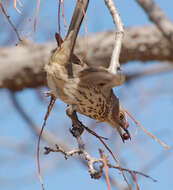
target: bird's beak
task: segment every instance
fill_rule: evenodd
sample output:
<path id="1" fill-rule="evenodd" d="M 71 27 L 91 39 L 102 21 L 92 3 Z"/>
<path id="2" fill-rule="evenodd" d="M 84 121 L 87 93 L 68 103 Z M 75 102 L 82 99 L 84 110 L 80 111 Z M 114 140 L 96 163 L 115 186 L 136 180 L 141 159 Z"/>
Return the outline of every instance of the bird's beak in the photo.
<path id="1" fill-rule="evenodd" d="M 121 137 L 123 142 L 126 142 L 124 141 L 130 139 L 131 141 L 131 137 L 129 131 L 128 130 L 129 124 L 127 121 L 125 125 L 122 125 L 119 121 L 118 123 L 121 129 L 123 129 L 125 133 L 123 133 L 123 134 L 118 131 Z"/>

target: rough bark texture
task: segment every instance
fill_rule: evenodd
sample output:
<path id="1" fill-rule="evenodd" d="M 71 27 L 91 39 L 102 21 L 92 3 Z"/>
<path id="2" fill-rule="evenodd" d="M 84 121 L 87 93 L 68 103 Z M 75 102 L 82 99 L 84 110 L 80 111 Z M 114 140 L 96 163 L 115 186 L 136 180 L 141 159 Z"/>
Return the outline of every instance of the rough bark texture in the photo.
<path id="1" fill-rule="evenodd" d="M 169 19 L 167 16 L 155 2 L 151 0 L 136 0 L 139 4 L 144 10 L 148 16 L 151 21 L 155 24 L 165 37 L 173 43 L 173 24 Z"/>
<path id="2" fill-rule="evenodd" d="M 30 42 L 25 42 L 15 47 L 4 47 L 0 48 L 0 88 L 7 88 L 16 91 L 21 90 L 25 88 L 35 88 L 46 84 L 46 75 L 44 71 L 44 66 L 49 60 L 52 50 L 56 47 L 56 43 L 37 44 Z M 130 28 L 125 31 L 125 37 L 124 37 L 122 50 L 120 58 L 121 63 L 125 63 L 130 61 L 134 61 L 138 60 L 143 62 L 146 61 L 173 61 L 173 53 L 170 42 L 166 39 L 163 36 L 154 26 L 146 26 L 144 27 L 136 27 Z M 114 33 L 110 31 L 111 32 L 102 32 L 94 34 L 88 36 L 88 40 L 87 55 L 86 60 L 89 65 L 93 65 L 97 66 L 101 65 L 107 67 L 112 53 Z M 84 47 L 83 39 L 79 38 L 76 46 L 75 51 L 78 55 L 82 56 Z"/>

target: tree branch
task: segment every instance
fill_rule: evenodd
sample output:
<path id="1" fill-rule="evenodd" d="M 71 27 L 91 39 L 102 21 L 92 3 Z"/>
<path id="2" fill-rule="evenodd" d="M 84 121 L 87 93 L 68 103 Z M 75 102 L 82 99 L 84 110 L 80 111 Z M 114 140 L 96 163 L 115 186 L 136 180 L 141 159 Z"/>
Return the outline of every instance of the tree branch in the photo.
<path id="1" fill-rule="evenodd" d="M 46 85 L 46 75 L 44 69 L 44 65 L 49 61 L 50 55 L 51 50 L 56 47 L 56 43 L 37 44 L 35 43 L 25 41 L 16 47 L 4 47 L 0 48 L 0 88 L 7 88 L 14 91 L 18 91 L 27 88 L 35 88 L 41 86 Z M 145 61 L 173 61 L 172 47 L 168 41 L 161 33 L 156 27 L 148 26 L 143 27 L 138 27 L 130 28 L 125 31 L 125 36 L 123 42 L 122 51 L 120 57 L 120 62 L 122 63 L 139 60 L 144 62 Z M 89 65 L 99 66 L 100 65 L 108 67 L 110 60 L 114 43 L 114 33 L 110 31 L 108 32 L 102 32 L 90 35 L 88 38 L 88 42 L 87 55 L 86 60 Z M 79 38 L 77 42 L 75 51 L 79 56 L 83 56 L 83 38 Z"/>
<path id="2" fill-rule="evenodd" d="M 123 23 L 122 23 L 120 15 L 113 0 L 105 0 L 105 4 L 106 4 L 111 14 L 116 28 L 117 28 L 115 34 L 114 46 L 113 51 L 111 58 L 110 64 L 108 68 L 108 71 L 113 74 L 117 74 L 117 70 L 121 69 L 120 68 L 120 65 L 119 60 L 122 44 L 124 34 L 124 30 Z"/>
<path id="3" fill-rule="evenodd" d="M 16 110 L 26 122 L 28 125 L 28 126 L 32 131 L 35 135 L 39 136 L 40 132 L 40 130 L 36 125 L 32 119 L 30 117 L 25 111 L 20 104 L 20 103 L 17 98 L 15 93 L 11 92 L 9 92 L 10 98 L 14 106 L 14 107 Z M 42 139 L 50 145 L 53 145 L 57 143 L 62 147 L 66 149 L 68 148 L 68 146 L 59 136 L 57 139 L 56 135 L 55 135 L 47 129 L 45 130 L 44 131 L 42 135 Z"/>
<path id="4" fill-rule="evenodd" d="M 170 40 L 171 43 L 173 43 L 173 24 L 167 17 L 167 16 L 156 3 L 152 0 L 136 0 L 138 3 L 144 10 L 147 14 L 150 20 L 154 23 L 155 23 L 158 28 L 168 40 Z"/>

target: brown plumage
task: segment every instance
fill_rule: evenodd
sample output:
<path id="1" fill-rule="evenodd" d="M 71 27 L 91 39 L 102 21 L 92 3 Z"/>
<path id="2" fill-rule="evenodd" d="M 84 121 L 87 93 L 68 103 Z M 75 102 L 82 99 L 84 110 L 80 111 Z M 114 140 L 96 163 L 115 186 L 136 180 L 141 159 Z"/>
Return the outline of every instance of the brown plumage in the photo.
<path id="1" fill-rule="evenodd" d="M 127 128 L 128 124 L 125 113 L 118 99 L 114 94 L 112 90 L 112 86 L 117 86 L 122 84 L 125 78 L 121 75 L 115 75 L 108 72 L 105 68 L 101 67 L 97 68 L 89 67 L 81 61 L 76 63 L 71 59 L 73 75 L 72 77 L 69 77 L 68 70 L 68 63 L 71 52 L 72 40 L 74 31 L 71 31 L 65 40 L 57 50 L 53 54 L 49 62 L 45 67 L 47 73 L 47 77 L 48 85 L 51 90 L 51 93 L 64 102 L 69 105 L 73 107 L 73 110 L 100 122 L 106 122 L 115 127 L 123 140 L 130 138 Z M 75 60 L 80 60 L 75 54 Z M 122 128 L 126 132 L 122 134 Z"/>
<path id="2" fill-rule="evenodd" d="M 66 36 L 64 42 L 57 33 L 56 38 L 59 46 L 54 52 L 49 62 L 45 67 L 47 74 L 47 81 L 52 94 L 67 104 L 69 105 L 66 111 L 67 115 L 71 118 L 73 123 L 74 123 L 77 118 L 76 113 L 77 112 L 96 120 L 100 122 L 107 122 L 117 130 L 121 137 L 123 141 L 130 138 L 130 135 L 127 129 L 128 128 L 128 124 L 124 110 L 118 99 L 114 94 L 112 90 L 112 87 L 121 85 L 124 81 L 125 77 L 123 75 L 113 74 L 109 72 L 106 68 L 100 67 L 90 67 L 84 62 L 77 57 L 73 52 L 74 47 L 77 35 L 84 16 L 84 11 L 86 12 L 89 0 L 78 0 L 76 5 L 70 25 Z M 126 132 L 123 134 L 122 129 Z"/>

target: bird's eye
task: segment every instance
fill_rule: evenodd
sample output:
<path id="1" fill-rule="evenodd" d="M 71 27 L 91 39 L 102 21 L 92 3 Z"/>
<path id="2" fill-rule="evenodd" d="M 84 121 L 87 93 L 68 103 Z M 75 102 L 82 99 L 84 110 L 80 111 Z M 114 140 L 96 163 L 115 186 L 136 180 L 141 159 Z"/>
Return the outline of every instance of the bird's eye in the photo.
<path id="1" fill-rule="evenodd" d="M 121 111 L 120 113 L 120 117 L 119 115 L 120 120 L 123 120 L 125 116 L 124 115 Z"/>

